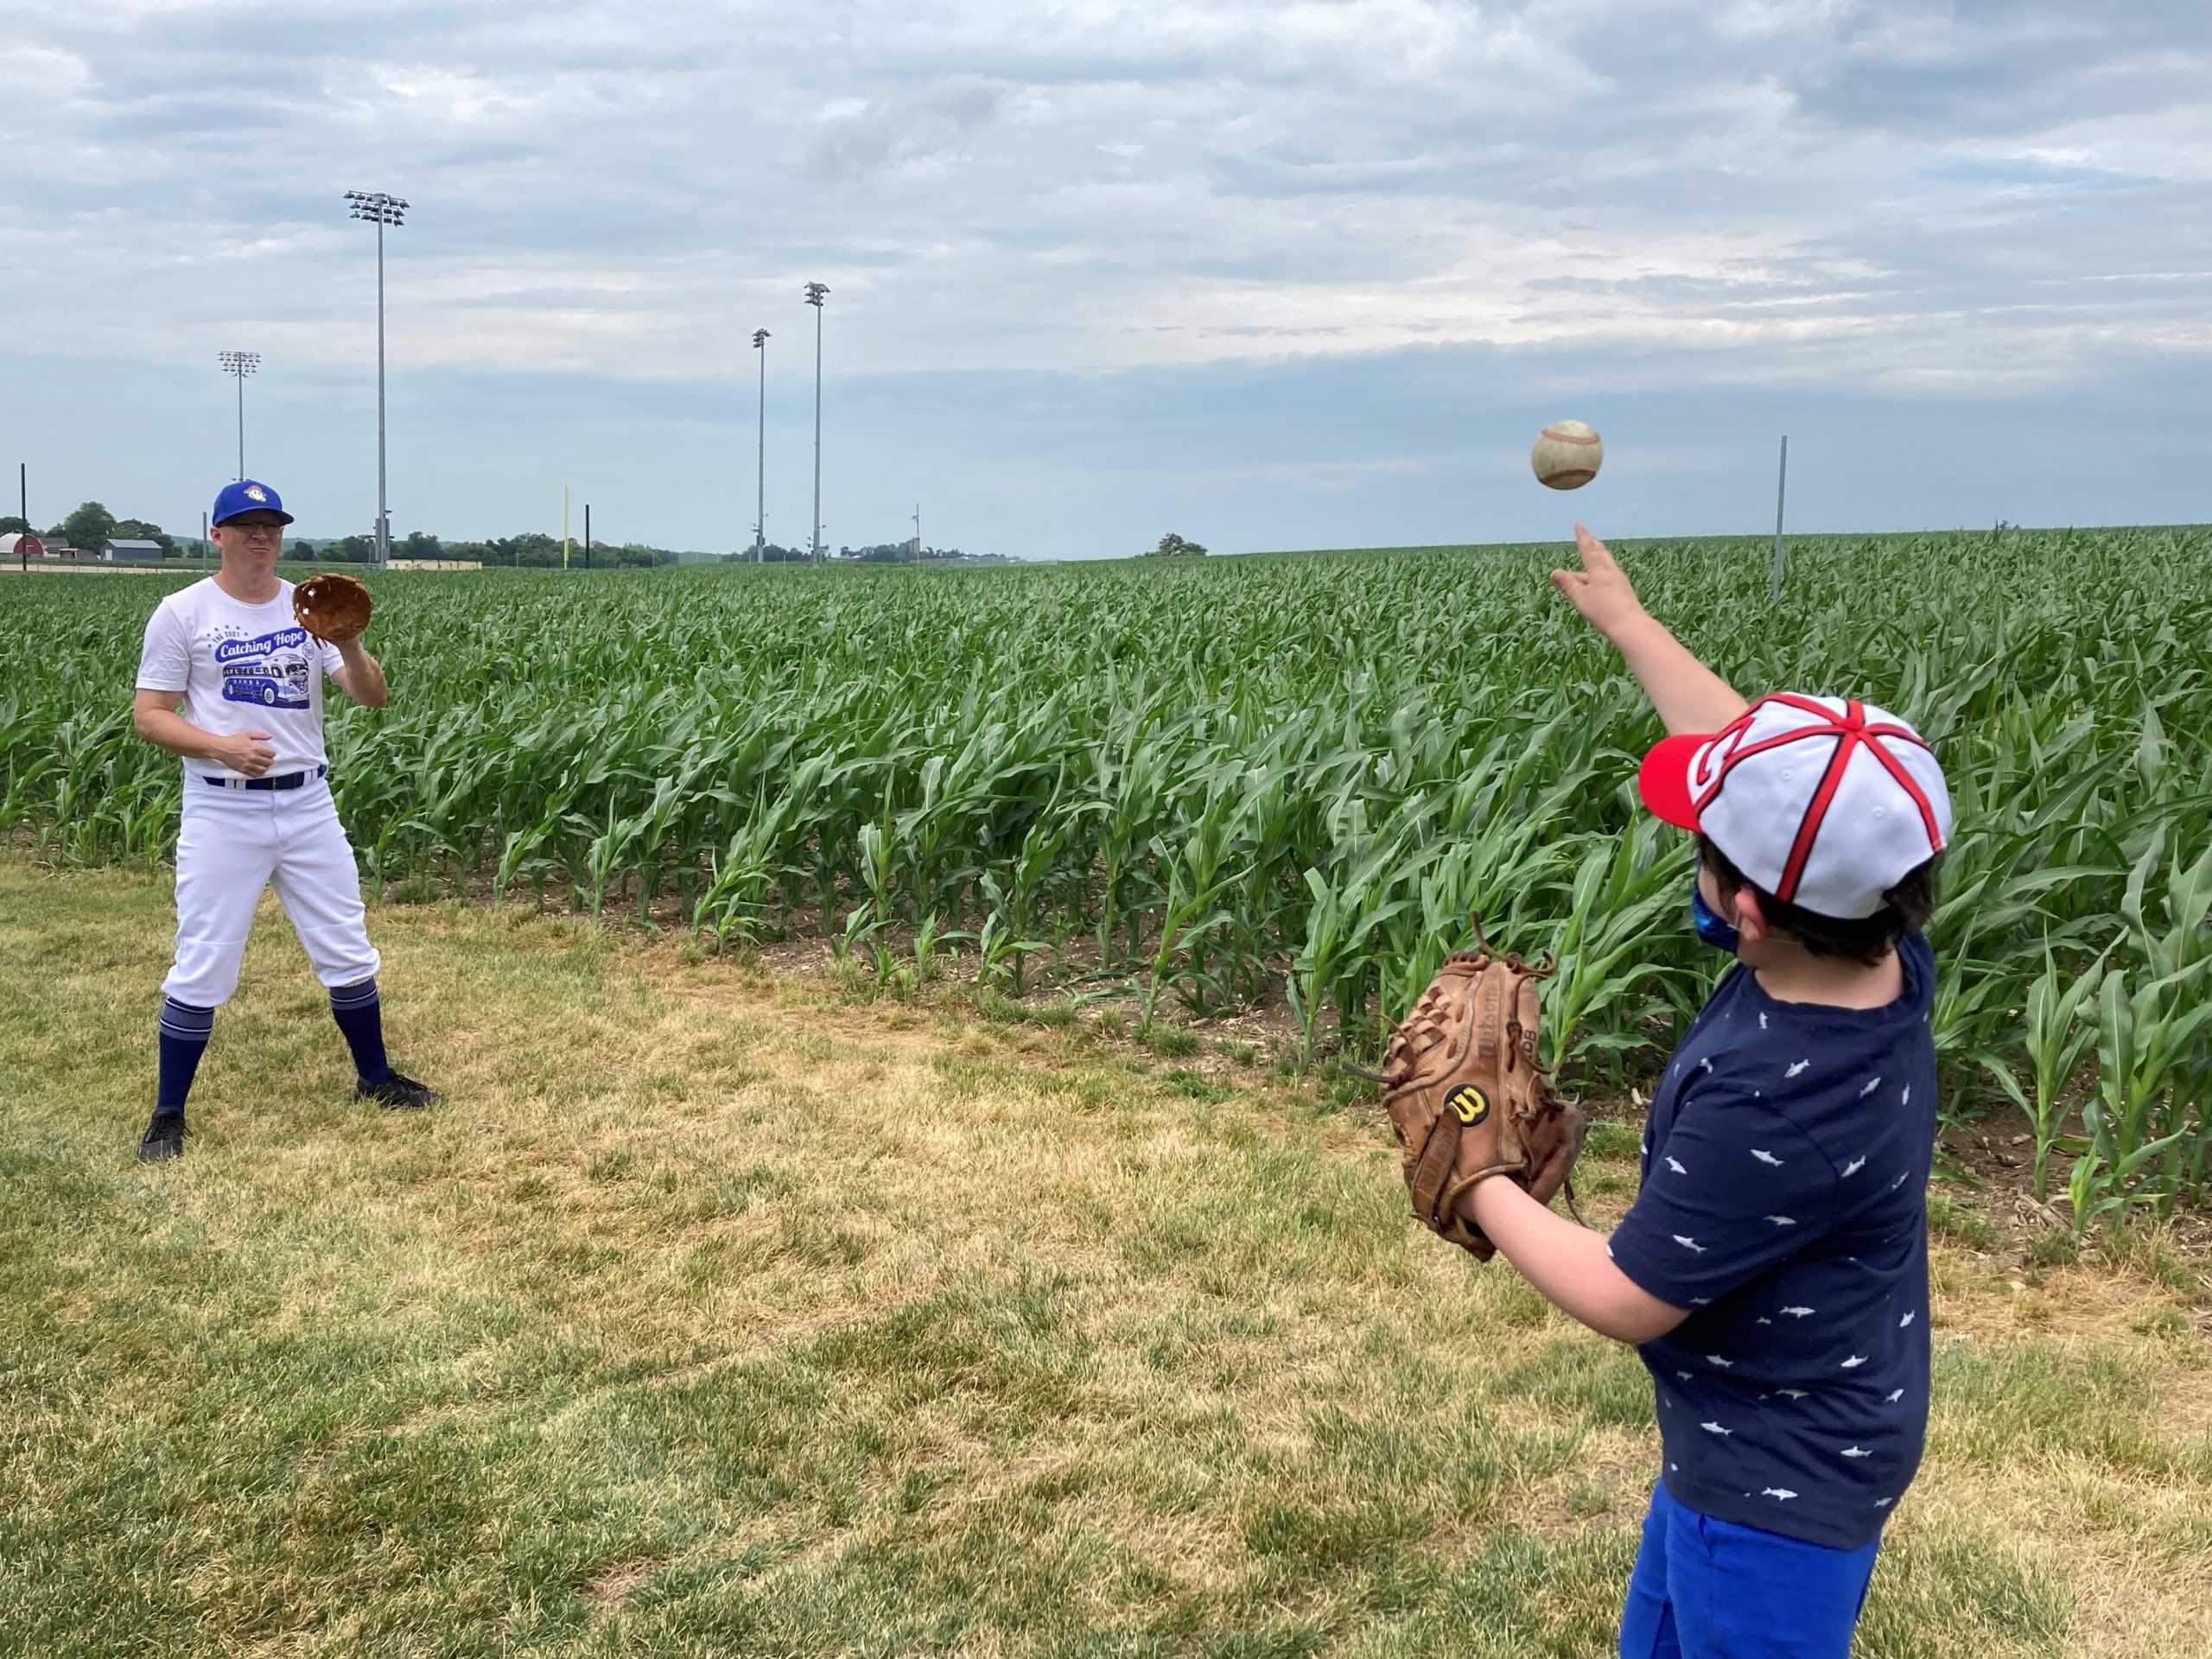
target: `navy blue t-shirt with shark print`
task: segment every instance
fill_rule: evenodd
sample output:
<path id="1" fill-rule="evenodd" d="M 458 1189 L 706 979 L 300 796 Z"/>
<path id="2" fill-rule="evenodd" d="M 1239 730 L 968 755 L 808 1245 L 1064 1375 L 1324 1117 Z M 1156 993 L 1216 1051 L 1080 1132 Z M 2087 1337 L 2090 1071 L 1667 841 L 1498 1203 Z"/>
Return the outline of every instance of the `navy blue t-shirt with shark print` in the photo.
<path id="1" fill-rule="evenodd" d="M 1916 933 L 1899 941 L 1906 989 L 1897 1001 L 1870 1011 L 1773 1000 L 1740 963 L 1726 975 L 1676 1050 L 1651 1103 L 1638 1198 L 1608 1243 L 1613 1261 L 1639 1287 L 1690 1314 L 1671 1333 L 1639 1349 L 1655 1379 L 1669 1494 L 1699 1513 L 1842 1549 L 1872 1541 L 1921 1461 L 1929 1403 L 1929 1346 L 1925 1194 L 1936 1128 L 1936 1067 L 1930 1022 L 1936 974 L 1929 945 Z"/>

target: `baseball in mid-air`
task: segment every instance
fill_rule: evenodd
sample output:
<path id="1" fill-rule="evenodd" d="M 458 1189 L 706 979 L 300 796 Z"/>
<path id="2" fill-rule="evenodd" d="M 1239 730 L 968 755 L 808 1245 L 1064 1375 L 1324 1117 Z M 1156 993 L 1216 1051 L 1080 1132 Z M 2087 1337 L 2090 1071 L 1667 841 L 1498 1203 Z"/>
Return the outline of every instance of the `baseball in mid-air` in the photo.
<path id="1" fill-rule="evenodd" d="M 1545 486 L 1561 491 L 1577 489 L 1596 477 L 1603 460 L 1603 446 L 1599 434 L 1584 422 L 1569 419 L 1554 422 L 1542 430 L 1531 450 L 1531 464 L 1535 476 Z"/>

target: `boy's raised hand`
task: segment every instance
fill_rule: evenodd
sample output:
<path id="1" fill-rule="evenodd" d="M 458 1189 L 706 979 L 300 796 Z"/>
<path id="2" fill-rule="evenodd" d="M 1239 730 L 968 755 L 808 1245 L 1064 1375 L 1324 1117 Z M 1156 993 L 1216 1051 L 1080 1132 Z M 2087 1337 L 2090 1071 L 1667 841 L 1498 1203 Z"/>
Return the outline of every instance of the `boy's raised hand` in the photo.
<path id="1" fill-rule="evenodd" d="M 1604 638 L 1620 652 L 1671 734 L 1714 734 L 1746 710 L 1745 700 L 1645 612 L 1629 579 L 1605 546 L 1578 522 L 1574 526 L 1583 569 L 1554 569 L 1550 581 Z"/>
<path id="2" fill-rule="evenodd" d="M 1573 528 L 1583 567 L 1581 570 L 1554 569 L 1549 575 L 1552 582 L 1599 633 L 1617 642 L 1619 630 L 1645 613 L 1630 580 L 1605 546 L 1578 520 Z"/>

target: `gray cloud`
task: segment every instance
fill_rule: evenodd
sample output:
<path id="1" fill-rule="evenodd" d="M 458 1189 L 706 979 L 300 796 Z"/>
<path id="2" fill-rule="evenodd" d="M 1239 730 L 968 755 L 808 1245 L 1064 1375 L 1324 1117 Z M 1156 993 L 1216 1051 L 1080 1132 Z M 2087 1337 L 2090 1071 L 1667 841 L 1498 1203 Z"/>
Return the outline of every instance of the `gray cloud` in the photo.
<path id="1" fill-rule="evenodd" d="M 870 99 L 828 118 L 809 149 L 809 168 L 817 178 L 849 179 L 893 171 L 940 168 L 957 160 L 971 135 L 998 115 L 1007 98 L 1004 88 L 979 80 L 955 79 L 924 87 L 913 96 Z"/>
<path id="2" fill-rule="evenodd" d="M 1355 0 L 1354 4 L 1085 0 L 1040 7 L 851 0 L 731 7 L 689 0 L 641 10 L 610 0 L 296 4 L 90 0 L 72 9 L 16 7 L 0 58 L 2 371 L 38 352 L 195 371 L 216 346 L 257 342 L 275 371 L 348 385 L 373 353 L 368 232 L 343 216 L 345 188 L 391 188 L 416 204 L 391 245 L 395 361 L 417 377 L 576 376 L 675 398 L 750 376 L 752 327 L 796 332 L 798 284 L 831 283 L 832 362 L 884 377 L 1033 376 L 1251 371 L 1457 350 L 1502 353 L 1560 382 L 1980 397 L 2104 385 L 2126 368 L 2212 353 L 2212 278 L 2201 228 L 2212 211 L 2212 14 L 2196 0 L 2085 10 L 2069 0 Z M 1388 476 L 1346 456 L 1339 481 Z"/>

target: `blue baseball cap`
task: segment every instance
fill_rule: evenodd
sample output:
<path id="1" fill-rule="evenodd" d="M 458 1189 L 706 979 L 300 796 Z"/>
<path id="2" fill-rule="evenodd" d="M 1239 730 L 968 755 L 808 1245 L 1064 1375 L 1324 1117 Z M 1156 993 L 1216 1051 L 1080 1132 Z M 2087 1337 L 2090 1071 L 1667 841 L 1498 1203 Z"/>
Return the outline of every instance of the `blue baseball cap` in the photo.
<path id="1" fill-rule="evenodd" d="M 283 524 L 293 523 L 293 517 L 283 510 L 281 499 L 274 489 L 253 480 L 240 480 L 226 486 L 216 497 L 211 522 L 218 526 L 251 511 L 274 513 Z"/>

